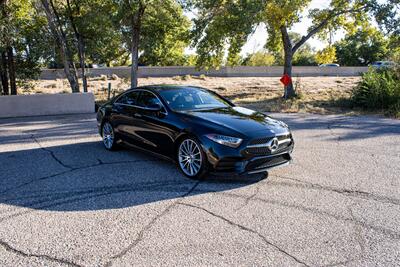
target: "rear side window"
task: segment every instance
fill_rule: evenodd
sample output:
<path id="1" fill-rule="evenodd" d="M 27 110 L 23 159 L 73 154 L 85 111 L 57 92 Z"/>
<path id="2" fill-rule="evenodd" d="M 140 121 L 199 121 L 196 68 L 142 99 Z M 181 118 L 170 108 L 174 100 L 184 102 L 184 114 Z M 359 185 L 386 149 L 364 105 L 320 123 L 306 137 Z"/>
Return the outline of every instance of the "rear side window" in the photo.
<path id="1" fill-rule="evenodd" d="M 159 99 L 152 93 L 146 91 L 142 91 L 138 102 L 138 106 L 145 107 L 147 107 L 156 104 L 161 104 Z"/>
<path id="2" fill-rule="evenodd" d="M 137 105 L 139 94 L 141 92 L 135 91 L 131 92 L 130 92 L 123 95 L 116 101 L 116 103 L 130 105 Z"/>

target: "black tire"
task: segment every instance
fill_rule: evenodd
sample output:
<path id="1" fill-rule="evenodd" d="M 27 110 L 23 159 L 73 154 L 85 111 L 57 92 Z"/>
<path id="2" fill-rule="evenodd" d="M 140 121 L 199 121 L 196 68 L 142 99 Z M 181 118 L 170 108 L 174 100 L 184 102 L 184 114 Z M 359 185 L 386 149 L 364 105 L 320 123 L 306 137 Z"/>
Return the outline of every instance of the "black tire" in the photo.
<path id="1" fill-rule="evenodd" d="M 108 150 L 112 151 L 117 149 L 118 148 L 117 141 L 117 137 L 115 133 L 114 128 L 110 122 L 106 121 L 102 124 L 101 133 L 104 147 Z"/>
<path id="2" fill-rule="evenodd" d="M 187 177 L 191 179 L 199 180 L 203 179 L 207 176 L 209 168 L 206 154 L 204 152 L 200 143 L 197 139 L 188 136 L 180 140 L 179 144 L 178 144 L 176 153 L 177 165 L 181 172 Z"/>

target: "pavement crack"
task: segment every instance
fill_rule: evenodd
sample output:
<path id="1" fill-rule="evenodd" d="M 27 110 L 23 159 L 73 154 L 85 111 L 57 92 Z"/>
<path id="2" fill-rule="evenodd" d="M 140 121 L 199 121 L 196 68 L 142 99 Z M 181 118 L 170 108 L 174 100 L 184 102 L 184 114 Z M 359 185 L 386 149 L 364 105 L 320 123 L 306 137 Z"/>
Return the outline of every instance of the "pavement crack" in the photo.
<path id="1" fill-rule="evenodd" d="M 268 240 L 265 236 L 256 231 L 252 229 L 242 225 L 234 222 L 224 217 L 206 209 L 205 208 L 190 204 L 186 203 L 178 203 L 179 205 L 183 205 L 189 207 L 201 210 L 207 213 L 212 216 L 224 221 L 229 224 L 238 228 L 244 231 L 249 232 L 256 235 L 264 241 L 264 243 L 268 244 L 268 245 L 273 247 L 280 252 L 300 264 L 304 266 L 310 266 L 295 256 L 291 254 L 282 248 Z"/>
<path id="2" fill-rule="evenodd" d="M 400 234 L 390 229 L 385 228 L 365 223 L 365 222 L 357 220 L 354 218 L 345 217 L 322 210 L 311 207 L 309 207 L 293 204 L 278 201 L 274 200 L 270 200 L 257 197 L 253 197 L 248 201 L 257 201 L 265 203 L 271 205 L 294 209 L 320 216 L 326 216 L 334 219 L 338 221 L 350 222 L 354 224 L 362 227 L 366 229 L 378 232 L 389 237 L 393 239 L 400 239 Z M 213 192 L 220 195 L 234 198 L 238 198 L 245 199 L 246 197 L 238 194 L 226 192 Z"/>
<path id="3" fill-rule="evenodd" d="M 65 265 L 75 267 L 80 267 L 83 266 L 64 259 L 61 259 L 46 255 L 42 254 L 37 254 L 27 253 L 12 246 L 8 243 L 2 240 L 0 240 L 0 246 L 1 246 L 7 251 L 23 257 L 43 259 L 51 262 Z"/>
<path id="4" fill-rule="evenodd" d="M 361 252 L 360 258 L 362 258 L 365 254 L 365 249 L 366 251 L 365 245 L 365 241 L 362 235 L 362 229 L 359 224 L 355 223 L 354 226 L 355 228 L 356 240 L 360 248 Z M 351 206 L 348 207 L 348 209 L 353 222 L 357 222 L 357 220 L 355 217 Z"/>
<path id="5" fill-rule="evenodd" d="M 60 205 L 69 204 L 80 201 L 104 196 L 121 193 L 128 192 L 140 191 L 145 190 L 148 192 L 152 190 L 157 190 L 157 188 L 169 186 L 174 186 L 184 184 L 183 182 L 177 183 L 172 181 L 170 182 L 156 183 L 139 186 L 138 184 L 123 184 L 118 186 L 108 187 L 91 188 L 79 191 L 71 192 L 63 192 L 59 193 L 55 192 L 51 193 L 46 193 L 43 195 L 37 195 L 27 197 L 29 198 L 39 198 L 45 196 L 46 198 L 41 200 L 37 200 L 30 203 L 18 204 L 27 208 L 31 208 L 31 209 L 16 213 L 0 218 L 0 223 L 13 218 L 31 213 L 38 209 L 48 209 L 53 208 Z M 10 201 L 19 199 L 21 198 L 15 199 L 6 199 L 6 201 Z M 190 190 L 189 194 L 192 192 Z"/>
<path id="6" fill-rule="evenodd" d="M 252 199 L 255 198 L 258 193 L 259 193 L 260 187 L 257 187 L 256 190 L 257 191 L 244 199 L 244 203 L 238 208 L 234 211 L 238 211 L 247 206 Z"/>
<path id="7" fill-rule="evenodd" d="M 65 168 L 69 169 L 73 169 L 74 168 L 64 163 L 55 155 L 54 151 L 51 150 L 43 146 L 42 145 L 36 137 L 32 134 L 31 137 L 39 147 L 42 150 L 46 152 L 59 164 Z"/>
<path id="8" fill-rule="evenodd" d="M 111 257 L 111 258 L 105 265 L 105 267 L 113 266 L 112 265 L 114 260 L 119 259 L 126 255 L 126 254 L 140 243 L 144 238 L 145 233 L 159 220 L 164 216 L 169 213 L 171 209 L 175 206 L 179 204 L 179 202 L 181 199 L 186 197 L 191 194 L 200 183 L 202 181 L 198 181 L 185 193 L 180 196 L 177 200 L 172 203 L 158 215 L 153 218 L 146 226 L 144 226 L 138 234 L 136 239 L 125 248 L 122 250 L 117 254 Z"/>
<path id="9" fill-rule="evenodd" d="M 275 177 L 286 180 L 294 181 L 299 184 L 279 183 L 282 185 L 297 187 L 310 188 L 319 190 L 323 190 L 333 192 L 344 195 L 363 199 L 372 200 L 383 203 L 396 205 L 400 205 L 400 199 L 384 196 L 382 196 L 367 192 L 359 190 L 348 189 L 344 188 L 338 188 L 330 186 L 326 186 L 314 183 L 304 181 L 299 179 L 277 175 L 272 175 Z M 274 183 L 271 180 L 270 183 Z"/>
<path id="10" fill-rule="evenodd" d="M 14 187 L 12 187 L 0 192 L 0 194 L 4 194 L 14 190 L 16 190 L 36 182 L 39 181 L 45 180 L 59 176 L 65 174 L 81 170 L 86 169 L 92 168 L 104 165 L 128 164 L 140 163 L 149 162 L 157 162 L 161 161 L 156 159 L 154 160 L 127 160 L 123 161 L 107 162 L 103 162 L 100 160 L 98 160 L 98 163 L 87 165 L 84 166 L 71 168 L 68 170 L 45 176 L 33 179 L 26 182 L 18 185 Z"/>

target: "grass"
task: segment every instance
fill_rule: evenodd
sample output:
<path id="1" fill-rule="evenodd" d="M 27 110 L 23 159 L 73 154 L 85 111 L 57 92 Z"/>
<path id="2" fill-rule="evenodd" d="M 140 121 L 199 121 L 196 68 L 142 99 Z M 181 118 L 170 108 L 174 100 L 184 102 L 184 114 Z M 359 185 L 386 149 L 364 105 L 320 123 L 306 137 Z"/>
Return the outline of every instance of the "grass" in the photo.
<path id="1" fill-rule="evenodd" d="M 345 90 L 330 89 L 322 91 L 304 93 L 300 92 L 296 98 L 286 100 L 282 98 L 282 95 L 277 93 L 273 94 L 267 94 L 263 95 L 259 94 L 253 95 L 249 94 L 245 95 L 238 95 L 234 98 L 234 102 L 238 104 L 262 111 L 269 112 L 300 113 L 332 114 L 342 113 L 349 114 L 356 114 L 361 113 L 361 110 L 355 110 L 352 108 L 351 95 L 351 90 Z"/>

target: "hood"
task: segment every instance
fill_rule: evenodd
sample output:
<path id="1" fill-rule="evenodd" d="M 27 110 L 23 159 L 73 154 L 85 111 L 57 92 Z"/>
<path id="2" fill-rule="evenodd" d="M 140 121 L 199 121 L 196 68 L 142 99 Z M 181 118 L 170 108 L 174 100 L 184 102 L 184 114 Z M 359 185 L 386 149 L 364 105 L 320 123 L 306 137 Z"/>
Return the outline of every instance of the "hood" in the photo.
<path id="1" fill-rule="evenodd" d="M 215 109 L 209 110 L 189 111 L 183 112 L 185 113 L 216 124 L 226 127 L 243 134 L 250 135 L 273 135 L 286 133 L 290 130 L 287 125 L 281 121 L 275 120 L 262 113 L 249 109 L 241 107 L 230 107 L 228 108 Z M 257 133 L 259 132 L 263 132 L 263 134 Z"/>

